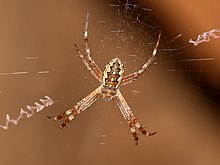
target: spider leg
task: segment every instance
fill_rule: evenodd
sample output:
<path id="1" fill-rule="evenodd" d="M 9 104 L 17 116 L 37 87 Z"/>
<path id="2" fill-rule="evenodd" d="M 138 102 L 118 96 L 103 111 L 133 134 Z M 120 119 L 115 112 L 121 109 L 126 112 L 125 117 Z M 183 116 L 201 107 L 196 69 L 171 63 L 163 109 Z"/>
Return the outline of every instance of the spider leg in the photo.
<path id="1" fill-rule="evenodd" d="M 91 54 L 90 51 L 88 40 L 88 27 L 89 17 L 89 13 L 87 13 L 86 17 L 84 33 L 83 35 L 84 39 L 85 46 L 86 52 L 86 57 L 84 57 L 84 56 L 80 51 L 76 44 L 73 45 L 75 46 L 80 58 L 81 58 L 86 67 L 95 78 L 100 82 L 102 82 L 102 73 L 101 71 L 92 58 L 90 54 Z"/>
<path id="2" fill-rule="evenodd" d="M 60 120 L 64 118 L 67 118 L 61 125 L 60 127 L 62 128 L 68 125 L 69 125 L 70 122 L 78 115 L 85 110 L 93 103 L 94 103 L 101 94 L 101 86 L 100 86 L 80 101 L 72 108 L 64 112 L 57 116 L 53 117 L 47 116 L 49 119 L 56 120 Z"/>
<path id="3" fill-rule="evenodd" d="M 116 96 L 115 96 L 117 104 L 124 118 L 128 123 L 129 127 L 129 129 L 133 137 L 133 138 L 136 142 L 136 144 L 138 144 L 139 138 L 136 130 L 138 129 L 141 133 L 147 136 L 150 136 L 155 134 L 157 132 L 149 133 L 147 132 L 138 121 L 135 117 L 133 113 L 127 103 L 120 91 L 118 89 Z"/>
<path id="4" fill-rule="evenodd" d="M 153 61 L 154 60 L 157 53 L 157 50 L 158 48 L 161 35 L 161 32 L 158 37 L 157 42 L 152 54 L 149 59 L 148 59 L 146 63 L 145 62 L 141 69 L 124 77 L 123 76 L 122 83 L 121 85 L 123 85 L 121 86 L 129 84 L 135 80 L 141 75 L 143 74 L 146 69 Z"/>

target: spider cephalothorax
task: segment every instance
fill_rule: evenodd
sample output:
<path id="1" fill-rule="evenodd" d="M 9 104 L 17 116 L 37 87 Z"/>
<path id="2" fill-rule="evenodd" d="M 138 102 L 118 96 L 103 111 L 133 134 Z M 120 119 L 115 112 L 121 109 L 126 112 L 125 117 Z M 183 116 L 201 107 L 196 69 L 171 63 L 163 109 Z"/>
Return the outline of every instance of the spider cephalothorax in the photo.
<path id="1" fill-rule="evenodd" d="M 86 109 L 99 98 L 102 97 L 107 101 L 115 99 L 118 106 L 124 118 L 127 122 L 129 127 L 129 131 L 131 132 L 133 138 L 136 142 L 137 145 L 139 138 L 136 131 L 139 130 L 143 134 L 149 136 L 156 133 L 147 133 L 145 129 L 141 125 L 135 117 L 129 106 L 120 91 L 118 87 L 129 84 L 135 80 L 144 73 L 145 69 L 151 64 L 155 57 L 159 43 L 161 33 L 159 34 L 157 42 L 152 54 L 150 57 L 139 70 L 126 76 L 123 76 L 124 70 L 123 65 L 119 58 L 114 58 L 107 64 L 103 73 L 92 59 L 90 55 L 90 51 L 88 41 L 88 24 L 89 14 L 87 14 L 86 19 L 85 25 L 84 38 L 86 53 L 86 57 L 81 53 L 76 44 L 74 44 L 79 55 L 85 65 L 90 72 L 101 84 L 98 88 L 93 91 L 74 106 L 70 109 L 66 111 L 55 117 L 47 117 L 54 120 L 60 120 L 67 116 L 65 121 L 61 124 L 61 128 L 66 126 L 77 116 Z"/>

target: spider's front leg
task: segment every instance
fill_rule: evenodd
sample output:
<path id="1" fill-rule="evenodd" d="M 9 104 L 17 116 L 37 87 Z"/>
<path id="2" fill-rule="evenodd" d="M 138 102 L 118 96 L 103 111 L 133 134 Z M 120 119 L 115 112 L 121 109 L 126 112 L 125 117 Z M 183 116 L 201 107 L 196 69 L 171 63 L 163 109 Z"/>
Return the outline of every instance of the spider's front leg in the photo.
<path id="1" fill-rule="evenodd" d="M 62 123 L 60 127 L 62 128 L 68 125 L 69 125 L 70 122 L 79 114 L 85 110 L 93 103 L 94 103 L 101 94 L 101 86 L 100 86 L 80 101 L 72 108 L 64 112 L 57 116 L 53 117 L 47 116 L 49 119 L 56 120 L 60 120 L 67 117 L 67 119 Z"/>
<path id="2" fill-rule="evenodd" d="M 91 53 L 89 48 L 88 35 L 88 25 L 89 17 L 89 13 L 87 13 L 85 23 L 85 27 L 83 35 L 84 39 L 83 37 L 84 40 L 86 52 L 86 57 L 83 55 L 75 43 L 74 46 L 75 46 L 80 58 L 81 58 L 83 62 L 86 67 L 95 78 L 100 82 L 102 82 L 102 73 L 101 71 L 93 59 L 92 60 Z"/>
<path id="3" fill-rule="evenodd" d="M 123 76 L 122 83 L 121 85 L 123 85 L 121 86 L 129 84 L 135 80 L 141 75 L 143 74 L 146 69 L 153 61 L 154 60 L 157 53 L 157 50 L 158 48 L 161 35 L 161 32 L 158 37 L 157 42 L 152 54 L 149 59 L 148 59 L 146 63 L 145 62 L 141 69 L 135 72 L 124 77 Z"/>
<path id="4" fill-rule="evenodd" d="M 115 96 L 117 104 L 118 105 L 121 112 L 123 116 L 128 123 L 129 127 L 129 129 L 132 135 L 134 140 L 135 140 L 137 145 L 139 144 L 139 138 L 136 130 L 138 129 L 141 133 L 147 136 L 150 136 L 155 134 L 157 132 L 149 133 L 147 132 L 137 120 L 134 116 L 134 115 L 124 98 L 120 91 L 118 89 L 116 96 Z"/>

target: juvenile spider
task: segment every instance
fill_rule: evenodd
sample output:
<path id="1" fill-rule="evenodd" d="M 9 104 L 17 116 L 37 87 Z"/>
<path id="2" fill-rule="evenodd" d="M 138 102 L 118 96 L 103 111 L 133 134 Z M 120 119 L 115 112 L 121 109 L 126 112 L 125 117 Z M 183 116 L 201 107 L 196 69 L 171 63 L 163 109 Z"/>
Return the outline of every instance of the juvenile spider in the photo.
<path id="1" fill-rule="evenodd" d="M 86 16 L 85 26 L 84 33 L 84 39 L 85 45 L 86 57 L 81 53 L 76 44 L 74 45 L 79 55 L 86 67 L 90 72 L 101 84 L 100 86 L 80 101 L 74 106 L 70 109 L 66 111 L 55 117 L 46 116 L 50 119 L 56 120 L 60 120 L 66 117 L 66 120 L 62 123 L 60 127 L 62 128 L 70 124 L 71 121 L 78 115 L 85 110 L 100 97 L 103 97 L 106 101 L 110 101 L 115 99 L 118 106 L 124 118 L 127 122 L 129 127 L 129 131 L 131 132 L 133 138 L 137 145 L 139 139 L 138 135 L 136 131 L 139 130 L 143 134 L 149 136 L 153 135 L 157 132 L 147 133 L 146 131 L 138 121 L 134 115 L 120 91 L 118 87 L 129 84 L 135 80 L 141 75 L 142 75 L 146 68 L 151 64 L 155 57 L 159 43 L 161 33 L 159 34 L 157 42 L 152 54 L 148 60 L 144 64 L 141 69 L 133 73 L 123 77 L 124 70 L 123 65 L 119 58 L 115 58 L 110 61 L 106 66 L 103 73 L 92 59 L 90 55 L 90 51 L 88 41 L 88 30 L 89 12 Z"/>

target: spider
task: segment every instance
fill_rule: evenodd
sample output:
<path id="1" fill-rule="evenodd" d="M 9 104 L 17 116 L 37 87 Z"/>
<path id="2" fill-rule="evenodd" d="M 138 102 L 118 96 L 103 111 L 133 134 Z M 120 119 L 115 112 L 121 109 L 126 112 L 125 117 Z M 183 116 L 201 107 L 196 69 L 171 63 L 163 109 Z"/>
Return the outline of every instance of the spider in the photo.
<path id="1" fill-rule="evenodd" d="M 129 130 L 136 144 L 139 144 L 139 139 L 137 131 L 138 130 L 143 134 L 147 136 L 153 135 L 157 132 L 148 133 L 138 121 L 131 110 L 131 109 L 124 98 L 119 89 L 120 87 L 131 83 L 135 80 L 141 75 L 143 74 L 147 67 L 151 64 L 155 57 L 159 43 L 160 38 L 162 33 L 159 34 L 157 42 L 152 54 L 148 60 L 144 64 L 141 69 L 133 73 L 123 77 L 124 70 L 122 62 L 119 58 L 115 58 L 110 61 L 106 66 L 103 73 L 101 71 L 93 60 L 90 55 L 90 51 L 88 39 L 88 29 L 89 13 L 87 13 L 85 23 L 85 27 L 83 35 L 85 44 L 85 48 L 86 56 L 83 55 L 75 43 L 74 45 L 79 55 L 86 67 L 90 72 L 101 84 L 101 85 L 80 101 L 74 106 L 70 109 L 64 112 L 57 116 L 53 117 L 47 116 L 49 119 L 56 120 L 60 120 L 66 118 L 64 122 L 60 126 L 60 128 L 63 128 L 70 124 L 71 121 L 77 116 L 88 108 L 91 104 L 95 102 L 98 98 L 103 97 L 105 101 L 115 100 L 124 118 L 128 122 Z"/>

